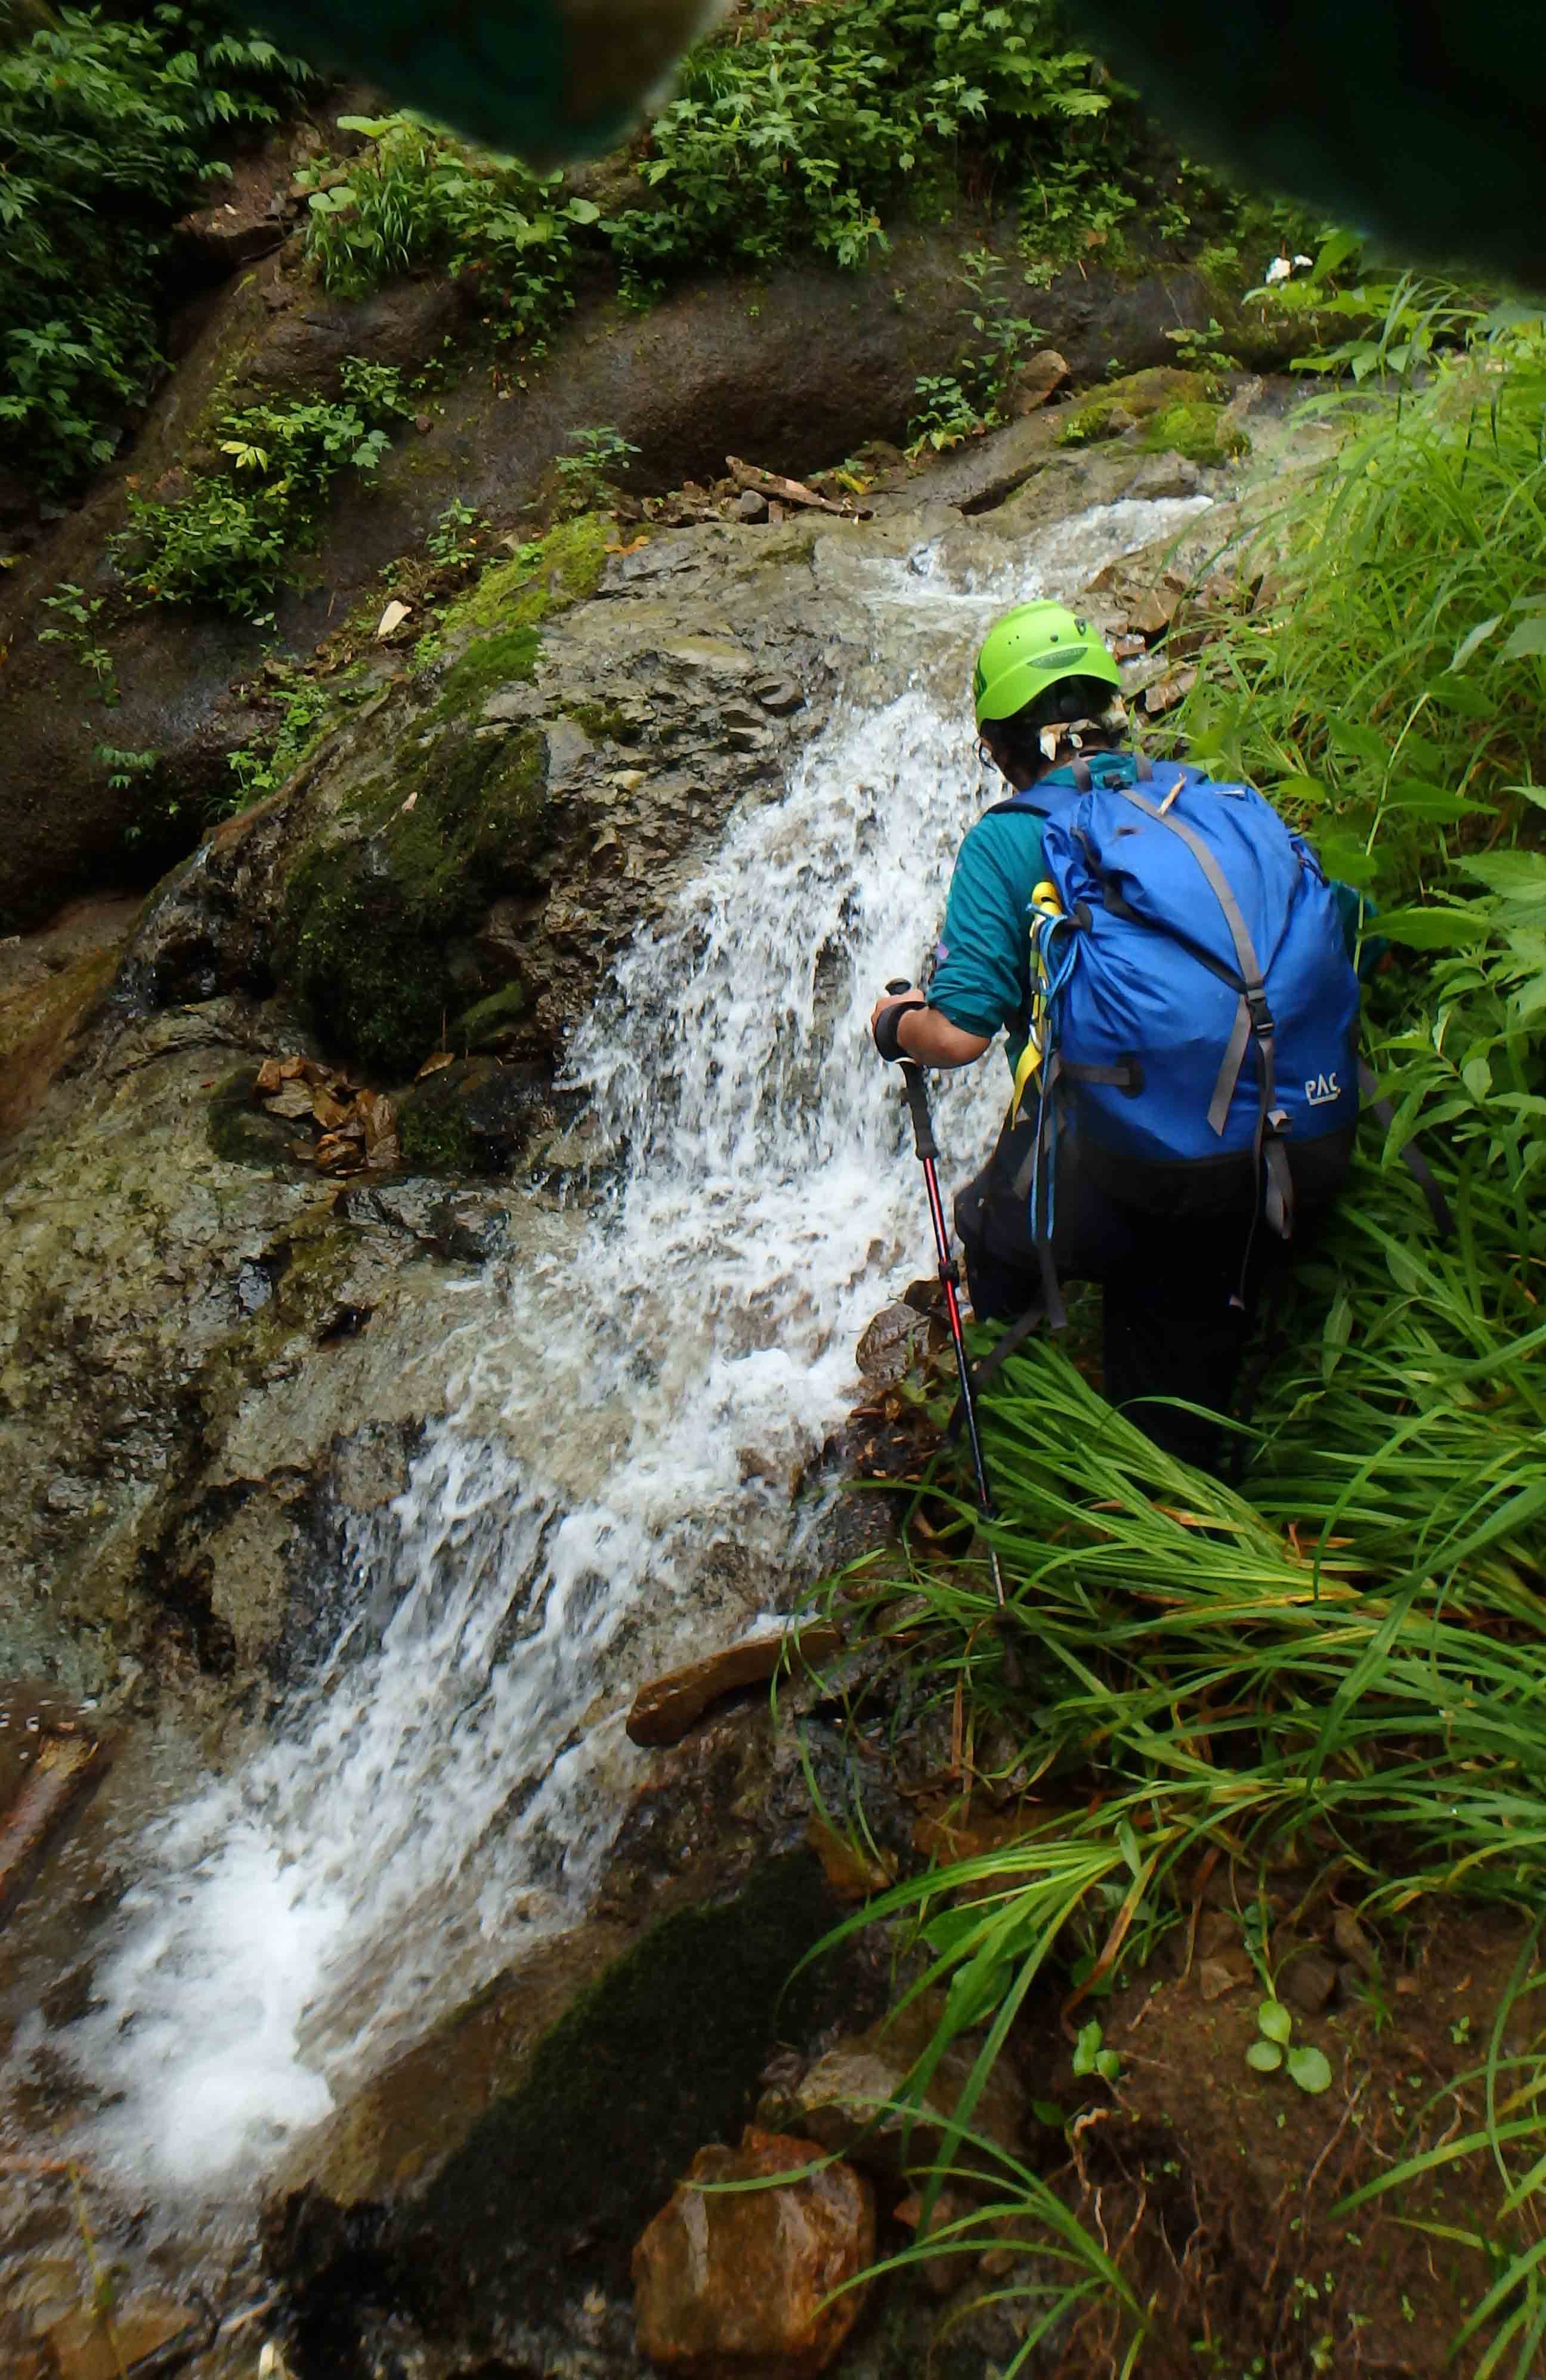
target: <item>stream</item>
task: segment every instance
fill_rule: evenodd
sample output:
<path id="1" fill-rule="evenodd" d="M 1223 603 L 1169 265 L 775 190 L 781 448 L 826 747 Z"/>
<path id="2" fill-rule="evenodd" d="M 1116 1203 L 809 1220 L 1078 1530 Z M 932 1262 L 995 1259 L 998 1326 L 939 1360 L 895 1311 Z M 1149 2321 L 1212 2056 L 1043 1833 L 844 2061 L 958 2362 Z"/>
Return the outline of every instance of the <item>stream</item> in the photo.
<path id="1" fill-rule="evenodd" d="M 277 2155 L 397 2049 L 534 1942 L 581 1913 L 642 1766 L 622 1726 L 639 1683 L 797 1605 L 820 1566 L 821 1496 L 787 1488 L 854 1400 L 854 1343 L 880 1304 L 933 1264 L 923 1198 L 894 1076 L 874 1059 L 866 1021 L 877 988 L 921 964 L 961 835 L 991 790 L 978 772 L 965 694 L 976 643 L 1007 601 L 1076 594 L 1107 560 L 1175 533 L 1206 500 L 1118 504 L 1060 524 L 1009 569 L 924 545 L 904 563 L 837 554 L 822 597 L 863 606 L 877 662 L 773 799 L 746 806 L 663 927 L 636 939 L 567 1056 L 568 1081 L 589 1099 L 590 1191 L 566 1204 L 531 1191 L 518 1257 L 466 1284 L 454 1316 L 458 1376 L 448 1417 L 430 1427 L 405 1494 L 352 1532 L 346 1629 L 261 1755 L 181 1800 L 143 1831 L 84 2014 L 54 2030 L 41 2012 L 22 2024 L 5 2064 L 13 2089 L 44 2054 L 64 2056 L 89 2102 L 69 2145 L 188 2247 L 245 2205 Z M 981 1160 L 1004 1095 L 997 1061 L 934 1087 L 948 1188 Z"/>

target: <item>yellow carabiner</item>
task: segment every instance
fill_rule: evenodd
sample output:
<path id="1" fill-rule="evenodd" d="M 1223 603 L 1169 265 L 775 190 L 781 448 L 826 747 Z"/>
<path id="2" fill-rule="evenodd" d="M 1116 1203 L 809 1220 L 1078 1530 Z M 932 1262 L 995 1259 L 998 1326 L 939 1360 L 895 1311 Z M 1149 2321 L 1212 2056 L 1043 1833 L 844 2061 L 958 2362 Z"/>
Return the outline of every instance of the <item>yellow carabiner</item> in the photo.
<path id="1" fill-rule="evenodd" d="M 1044 990 L 1046 965 L 1042 945 L 1045 937 L 1065 916 L 1054 884 L 1044 879 L 1034 887 L 1030 900 L 1031 996 L 1027 1043 L 1016 1068 L 1009 1118 L 1011 1125 L 1017 1122 L 1025 1093 L 1041 1064 L 1045 1025 Z"/>

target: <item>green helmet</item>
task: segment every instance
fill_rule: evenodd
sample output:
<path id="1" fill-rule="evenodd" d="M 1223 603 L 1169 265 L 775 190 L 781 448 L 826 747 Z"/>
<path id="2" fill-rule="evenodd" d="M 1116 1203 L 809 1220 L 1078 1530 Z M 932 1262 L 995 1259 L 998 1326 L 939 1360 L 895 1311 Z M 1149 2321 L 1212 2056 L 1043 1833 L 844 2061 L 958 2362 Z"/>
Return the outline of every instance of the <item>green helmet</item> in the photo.
<path id="1" fill-rule="evenodd" d="M 977 726 L 1012 717 L 1058 682 L 1070 677 L 1092 677 L 1118 691 L 1121 682 L 1117 663 L 1102 640 L 1088 625 L 1060 604 L 1041 600 L 1016 607 L 993 625 L 978 656 L 973 683 Z"/>

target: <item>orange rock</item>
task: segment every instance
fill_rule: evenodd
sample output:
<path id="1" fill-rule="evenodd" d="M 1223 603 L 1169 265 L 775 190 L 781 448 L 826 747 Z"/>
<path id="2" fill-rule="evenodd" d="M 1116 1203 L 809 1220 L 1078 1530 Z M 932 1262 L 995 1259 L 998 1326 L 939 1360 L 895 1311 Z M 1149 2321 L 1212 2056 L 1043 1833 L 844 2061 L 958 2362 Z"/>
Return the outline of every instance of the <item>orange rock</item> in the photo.
<path id="1" fill-rule="evenodd" d="M 810 1668 L 833 1658 L 842 1649 L 842 1633 L 827 1623 L 817 1622 L 787 1634 L 772 1634 L 741 1643 L 657 1679 L 639 1690 L 630 1711 L 626 1732 L 636 1746 L 650 1747 L 676 1743 L 712 1704 L 731 1693 L 771 1679 L 788 1655 L 796 1663 Z"/>
<path id="2" fill-rule="evenodd" d="M 863 2307 L 867 2289 L 852 2284 L 874 2258 L 875 2204 L 870 2184 L 846 2164 L 835 2163 L 796 2183 L 724 2194 L 697 2186 L 767 2179 L 802 2168 L 822 2155 L 811 2142 L 748 2128 L 739 2149 L 713 2146 L 699 2151 L 688 2178 L 643 2234 L 632 2257 L 639 2344 L 651 2362 L 687 2380 L 817 2380 L 836 2357 Z"/>
<path id="3" fill-rule="evenodd" d="M 819 1857 L 830 1886 L 843 1898 L 860 1901 L 884 1890 L 895 1880 L 895 1863 L 887 1863 L 851 1841 L 825 1821 L 813 1815 L 807 1826 L 807 1840 Z"/>
<path id="4" fill-rule="evenodd" d="M 263 1062 L 258 1072 L 254 1087 L 254 1095 L 260 1099 L 269 1098 L 278 1091 L 285 1078 L 282 1071 L 281 1061 L 272 1057 Z"/>
<path id="5" fill-rule="evenodd" d="M 162 2357 L 185 2343 L 191 2348 L 201 2326 L 197 2318 L 174 2301 L 147 2296 L 116 2309 L 109 2317 L 80 2311 L 69 2315 L 44 2333 L 44 2345 L 58 2380 L 118 2380 L 121 2374 L 134 2374 L 153 2361 L 159 2369 Z"/>

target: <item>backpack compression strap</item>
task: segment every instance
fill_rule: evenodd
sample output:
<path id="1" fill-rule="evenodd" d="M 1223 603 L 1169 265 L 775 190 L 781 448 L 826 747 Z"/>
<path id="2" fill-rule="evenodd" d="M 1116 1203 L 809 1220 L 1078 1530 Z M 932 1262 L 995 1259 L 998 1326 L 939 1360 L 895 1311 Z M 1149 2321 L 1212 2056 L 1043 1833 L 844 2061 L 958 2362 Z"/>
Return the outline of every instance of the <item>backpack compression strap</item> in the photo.
<path id="1" fill-rule="evenodd" d="M 1222 1135 L 1248 1048 L 1254 1038 L 1259 1060 L 1259 1106 L 1254 1148 L 1259 1177 L 1263 1185 L 1263 1210 L 1270 1228 L 1285 1240 L 1293 1235 L 1294 1191 L 1281 1133 L 1286 1113 L 1275 1105 L 1275 1026 L 1266 997 L 1262 973 L 1248 925 L 1225 875 L 1203 839 L 1184 820 L 1128 787 L 1123 796 L 1179 838 L 1195 857 L 1222 910 L 1234 945 L 1239 975 L 1237 1012 L 1207 1114 L 1211 1129 Z"/>

